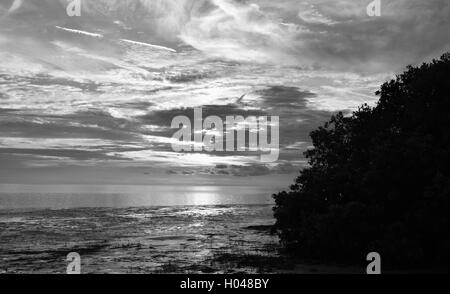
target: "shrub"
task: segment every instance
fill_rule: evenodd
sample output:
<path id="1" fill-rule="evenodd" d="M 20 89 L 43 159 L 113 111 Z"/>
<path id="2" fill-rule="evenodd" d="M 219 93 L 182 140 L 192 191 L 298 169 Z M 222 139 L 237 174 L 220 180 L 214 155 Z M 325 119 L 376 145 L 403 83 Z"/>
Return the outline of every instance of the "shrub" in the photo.
<path id="1" fill-rule="evenodd" d="M 380 98 L 375 108 L 364 105 L 347 118 L 341 113 L 332 117 L 329 122 L 311 133 L 314 148 L 305 152 L 311 166 L 304 169 L 289 190 L 274 195 L 275 201 L 274 214 L 277 221 L 275 228 L 287 249 L 301 256 L 331 261 L 357 262 L 363 260 L 368 252 L 377 251 L 383 256 L 384 264 L 395 266 L 407 266 L 411 265 L 434 266 L 447 265 L 450 261 L 450 97 L 450 53 L 446 53 L 438 60 L 416 67 L 408 66 L 407 71 L 381 86 L 377 94 Z"/>

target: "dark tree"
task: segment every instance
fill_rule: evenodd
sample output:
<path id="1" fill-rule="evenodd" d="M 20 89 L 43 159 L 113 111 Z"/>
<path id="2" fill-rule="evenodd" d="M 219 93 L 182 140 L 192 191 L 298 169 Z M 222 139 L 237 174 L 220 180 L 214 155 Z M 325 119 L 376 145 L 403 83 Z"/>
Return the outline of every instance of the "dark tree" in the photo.
<path id="1" fill-rule="evenodd" d="M 276 203 L 274 211 L 277 222 L 275 227 L 285 247 L 303 257 L 336 262 L 358 262 L 365 259 L 365 254 L 374 251 L 380 252 L 384 263 L 393 266 L 448 266 L 450 259 L 450 52 L 438 59 L 418 67 L 408 67 L 407 71 L 381 86 L 377 94 L 381 97 L 375 108 L 364 105 L 349 117 L 338 114 L 322 127 L 311 133 L 314 148 L 305 153 L 311 166 L 302 171 L 288 192 L 282 192 L 274 196 Z"/>

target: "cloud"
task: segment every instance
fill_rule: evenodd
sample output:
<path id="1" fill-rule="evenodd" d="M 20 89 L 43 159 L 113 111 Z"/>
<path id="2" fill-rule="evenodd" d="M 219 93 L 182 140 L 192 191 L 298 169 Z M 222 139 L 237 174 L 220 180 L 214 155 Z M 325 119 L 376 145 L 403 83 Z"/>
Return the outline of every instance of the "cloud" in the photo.
<path id="1" fill-rule="evenodd" d="M 110 153 L 110 156 L 119 157 L 126 159 L 130 159 L 143 162 L 151 162 L 154 164 L 161 164 L 165 167 L 187 167 L 196 168 L 208 166 L 214 166 L 218 164 L 227 164 L 244 165 L 250 162 L 258 162 L 259 158 L 258 157 L 244 156 L 225 156 L 227 155 L 219 156 L 203 153 L 181 153 L 165 151 L 145 150 L 141 150 L 139 151 L 131 151 Z"/>
<path id="2" fill-rule="evenodd" d="M 237 177 L 261 176 L 273 174 L 291 174 L 297 172 L 302 166 L 306 166 L 306 162 L 297 162 L 294 164 L 285 161 L 281 161 L 270 165 L 258 163 L 250 163 L 246 165 L 237 165 L 217 164 L 215 167 L 203 170 L 203 173 L 214 175 L 229 175 Z"/>
<path id="3" fill-rule="evenodd" d="M 262 98 L 261 101 L 265 107 L 286 108 L 306 108 L 308 103 L 309 99 L 316 97 L 317 95 L 309 91 L 302 91 L 296 87 L 277 86 L 273 86 L 263 90 L 257 91 L 257 94 L 260 94 Z"/>
<path id="4" fill-rule="evenodd" d="M 299 19 L 306 23 L 319 24 L 332 25 L 338 23 L 326 17 L 313 5 L 308 2 L 300 2 L 298 5 L 299 12 L 298 15 Z"/>
<path id="5" fill-rule="evenodd" d="M 102 152 L 94 151 L 83 150 L 69 149 L 35 149 L 29 148 L 25 149 L 5 148 L 0 148 L 0 154 L 9 156 L 14 155 L 20 155 L 19 160 L 17 161 L 27 162 L 23 160 L 27 158 L 23 155 L 31 155 L 33 159 L 39 158 L 44 156 L 48 158 L 59 159 L 55 164 L 64 165 L 65 163 L 65 159 L 70 159 L 77 160 L 78 162 L 92 159 L 101 160 L 107 160 L 120 159 L 113 156 L 106 155 Z"/>
<path id="6" fill-rule="evenodd" d="M 242 108 L 236 104 L 227 104 L 223 105 L 201 105 L 203 118 L 210 116 L 219 116 L 224 122 L 227 116 L 242 116 L 246 117 L 251 116 L 256 116 L 267 115 L 267 113 L 261 110 L 255 109 L 250 109 Z M 151 111 L 147 114 L 140 117 L 140 120 L 145 123 L 163 126 L 170 126 L 172 121 L 174 117 L 179 116 L 185 116 L 189 118 L 191 122 L 194 122 L 194 108 L 173 108 L 166 110 L 157 110 Z"/>
<path id="7" fill-rule="evenodd" d="M 120 39 L 120 41 L 130 44 L 134 45 L 141 46 L 149 47 L 153 49 L 169 51 L 169 52 L 176 53 L 176 50 L 174 49 L 163 46 L 156 45 L 147 43 L 134 41 L 125 39 Z"/>
<path id="8" fill-rule="evenodd" d="M 201 15 L 197 15 L 188 22 L 181 32 L 180 37 L 182 40 L 190 45 L 211 55 L 223 57 L 235 60 L 264 62 L 274 55 L 282 53 L 279 57 L 285 55 L 277 48 L 280 44 L 284 44 L 288 41 L 287 36 L 280 25 L 270 20 L 264 13 L 257 4 L 243 4 L 237 1 L 221 0 L 212 1 L 214 8 Z"/>
<path id="9" fill-rule="evenodd" d="M 80 32 L 85 31 L 91 34 L 108 36 L 112 39 L 132 40 L 136 44 L 155 44 L 160 48 L 171 48 L 182 41 L 186 44 L 211 56 L 231 60 L 281 64 L 370 73 L 386 71 L 396 71 L 410 63 L 436 56 L 450 49 L 450 42 L 447 33 L 450 23 L 447 16 L 450 12 L 450 4 L 444 0 L 421 1 L 417 0 L 394 0 L 382 3 L 382 17 L 373 18 L 366 15 L 367 1 L 341 0 L 337 1 L 325 0 L 296 1 L 286 0 L 276 2 L 264 0 L 253 2 L 230 0 L 127 0 L 123 1 L 95 0 L 83 0 L 83 13 L 81 18 L 68 18 L 65 14 L 65 2 L 43 1 L 27 0 L 15 10 L 18 15 L 12 15 L 2 20 L 12 26 L 11 20 L 23 15 L 23 20 L 29 23 L 35 21 L 39 23 L 28 29 L 42 36 L 42 28 L 51 23 L 57 24 L 63 21 L 71 25 L 69 30 Z"/>
<path id="10" fill-rule="evenodd" d="M 23 0 L 14 0 L 14 1 L 8 11 L 8 13 L 12 13 L 18 9 L 23 3 Z"/>
<path id="11" fill-rule="evenodd" d="M 63 27 L 57 26 L 55 26 L 56 28 L 67 32 L 83 35 L 91 37 L 103 38 L 103 36 L 102 34 L 92 33 L 80 30 L 71 29 Z"/>
<path id="12" fill-rule="evenodd" d="M 123 168 L 157 166 L 163 173 L 167 170 L 183 173 L 224 176 L 243 176 L 290 173 L 305 165 L 302 153 L 310 144 L 309 133 L 340 110 L 348 113 L 363 103 L 374 103 L 378 98 L 373 94 L 379 85 L 408 64 L 421 62 L 449 50 L 450 4 L 442 0 L 402 0 L 382 1 L 382 17 L 370 18 L 365 12 L 369 1 L 339 0 L 280 1 L 262 0 L 83 0 L 82 16 L 70 18 L 65 14 L 66 0 L 25 0 L 15 2 L 10 13 L 12 1 L 0 1 L 0 102 L 1 163 L 24 166 L 30 164 L 93 165 Z M 174 116 L 185 115 L 193 121 L 193 107 L 203 107 L 203 117 L 217 115 L 224 120 L 226 116 L 280 116 L 280 161 L 275 165 L 264 165 L 254 161 L 258 154 L 233 152 L 217 153 L 177 154 L 171 151 L 173 129 L 169 127 Z"/>
<path id="13" fill-rule="evenodd" d="M 366 13 L 366 2 L 349 0 L 331 1 L 318 0 L 306 2 L 284 1 L 277 6 L 278 11 L 275 15 L 271 10 L 274 5 L 263 1 L 256 5 L 226 0 L 213 2 L 218 7 L 206 15 L 198 17 L 189 22 L 181 35 L 184 41 L 199 49 L 214 55 L 239 60 L 266 62 L 275 60 L 279 63 L 284 63 L 325 68 L 369 73 L 385 71 L 397 71 L 406 64 L 438 55 L 444 51 L 450 49 L 450 39 L 444 34 L 450 26 L 450 22 L 447 16 L 450 11 L 450 5 L 447 1 L 437 0 L 424 2 L 417 0 L 409 1 L 399 0 L 383 3 L 382 18 L 369 18 Z M 295 19 L 291 11 L 298 11 Z"/>

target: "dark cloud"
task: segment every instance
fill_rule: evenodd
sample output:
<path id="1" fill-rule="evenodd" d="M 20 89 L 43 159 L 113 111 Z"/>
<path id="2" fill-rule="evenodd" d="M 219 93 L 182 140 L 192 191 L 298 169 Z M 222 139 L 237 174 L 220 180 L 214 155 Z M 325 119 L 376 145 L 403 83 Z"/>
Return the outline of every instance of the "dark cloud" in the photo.
<path id="1" fill-rule="evenodd" d="M 173 74 L 166 74 L 165 78 L 169 81 L 175 83 L 189 83 L 197 81 L 208 77 L 209 75 L 203 72 L 196 71 L 192 71 L 192 72 L 181 73 Z"/>
<path id="2" fill-rule="evenodd" d="M 167 127 L 170 127 L 173 119 L 177 116 L 185 116 L 189 118 L 194 123 L 194 108 L 179 108 L 175 109 L 152 111 L 146 115 L 139 118 L 142 123 Z M 224 122 L 227 116 L 241 116 L 245 117 L 252 116 L 258 116 L 267 115 L 267 113 L 263 111 L 259 110 L 249 110 L 240 108 L 240 106 L 235 104 L 229 104 L 225 105 L 205 105 L 201 106 L 203 118 L 210 116 L 219 116 Z"/>
<path id="3" fill-rule="evenodd" d="M 450 38 L 447 32 L 450 28 L 450 3 L 445 0 L 433 0 L 429 1 L 409 0 L 381 1 L 382 9 L 380 17 L 370 17 L 366 15 L 366 7 L 370 2 L 339 0 L 341 1 L 311 1 L 317 10 L 335 21 L 332 25 L 303 22 L 301 26 L 305 29 L 298 35 L 296 43 L 299 47 L 299 52 L 321 67 L 366 73 L 400 71 L 406 64 L 413 64 L 437 56 L 450 49 Z"/>
<path id="4" fill-rule="evenodd" d="M 225 169 L 229 166 L 222 164 L 218 164 L 218 166 L 217 164 L 215 168 L 218 169 Z"/>
<path id="5" fill-rule="evenodd" d="M 101 152 L 94 151 L 76 150 L 72 150 L 68 149 L 64 150 L 60 149 L 24 149 L 4 148 L 0 148 L 0 154 L 5 155 L 9 155 L 13 154 L 17 156 L 18 155 L 29 155 L 42 156 L 57 157 L 55 158 L 61 157 L 69 159 L 78 160 L 91 160 L 89 159 L 103 160 L 120 159 L 113 156 L 109 156 Z"/>
<path id="6" fill-rule="evenodd" d="M 281 148 L 291 145 L 298 142 L 310 142 L 310 132 L 327 122 L 335 112 L 314 109 L 307 105 L 311 101 L 318 96 L 314 93 L 302 90 L 296 87 L 274 86 L 270 86 L 263 90 L 257 91 L 257 95 L 261 95 L 262 99 L 255 104 L 264 109 L 268 109 L 269 115 L 277 115 L 280 119 L 280 140 Z M 302 157 L 302 153 L 307 149 L 298 149 L 293 151 L 286 150 L 282 150 L 280 159 L 290 159 Z M 346 114 L 349 110 L 342 109 Z M 309 144 L 305 144 L 304 148 Z"/>
<path id="7" fill-rule="evenodd" d="M 317 97 L 315 96 L 317 95 L 309 91 L 302 91 L 296 87 L 277 86 L 273 86 L 264 90 L 258 91 L 255 93 L 261 95 L 262 99 L 260 103 L 267 107 L 280 108 L 300 108 L 304 109 L 307 107 L 308 99 L 309 98 Z"/>
<path id="8" fill-rule="evenodd" d="M 3 110 L 4 112 L 0 118 L 0 131 L 3 136 L 38 138 L 95 138 L 111 140 L 118 140 L 129 141 L 137 139 L 136 126 L 124 119 L 118 119 L 113 117 L 107 113 L 97 110 L 89 111 L 85 111 L 64 115 L 39 114 L 38 111 L 33 111 L 25 112 L 17 110 Z"/>
<path id="9" fill-rule="evenodd" d="M 239 165 L 218 165 L 213 168 L 207 169 L 203 172 L 213 175 L 230 175 L 238 177 L 256 176 L 260 176 L 272 174 L 291 174 L 296 172 L 305 165 L 295 165 L 291 163 L 287 162 L 280 162 L 270 166 L 265 164 L 261 164 Z"/>
<path id="10" fill-rule="evenodd" d="M 33 77 L 25 77 L 21 79 L 14 78 L 14 83 L 26 82 L 33 86 L 45 86 L 56 85 L 77 88 L 83 91 L 94 92 L 100 92 L 99 90 L 100 84 L 93 82 L 78 82 L 71 79 L 53 77 L 47 74 L 38 74 Z"/>
<path id="11" fill-rule="evenodd" d="M 303 153 L 309 144 L 302 145 L 297 148 L 290 147 L 288 151 L 285 147 L 290 146 L 298 142 L 310 142 L 310 132 L 330 119 L 334 112 L 313 109 L 308 106 L 308 102 L 316 97 L 316 94 L 309 91 L 304 91 L 296 87 L 270 86 L 265 89 L 256 91 L 254 94 L 261 97 L 258 101 L 250 103 L 246 102 L 245 95 L 234 104 L 218 105 L 205 105 L 201 107 L 202 111 L 203 119 L 209 116 L 218 116 L 225 122 L 226 116 L 242 116 L 245 118 L 249 116 L 279 116 L 280 120 L 279 130 L 280 132 L 280 145 L 281 149 L 280 156 L 280 160 L 293 160 L 303 158 Z M 151 111 L 146 115 L 139 118 L 140 122 L 144 124 L 155 125 L 163 127 L 170 127 L 172 120 L 177 116 L 185 116 L 189 118 L 192 125 L 194 121 L 194 110 L 191 108 L 178 108 L 169 110 Z M 257 156 L 261 153 L 259 152 L 213 152 L 209 154 L 219 156 L 239 155 L 246 156 Z M 170 130 L 165 132 L 160 132 L 159 135 L 171 137 L 175 130 Z M 246 131 L 246 145 L 249 138 L 248 131 Z M 170 148 L 170 144 L 165 144 L 162 149 L 166 148 Z M 250 106 L 254 107 L 249 109 Z"/>

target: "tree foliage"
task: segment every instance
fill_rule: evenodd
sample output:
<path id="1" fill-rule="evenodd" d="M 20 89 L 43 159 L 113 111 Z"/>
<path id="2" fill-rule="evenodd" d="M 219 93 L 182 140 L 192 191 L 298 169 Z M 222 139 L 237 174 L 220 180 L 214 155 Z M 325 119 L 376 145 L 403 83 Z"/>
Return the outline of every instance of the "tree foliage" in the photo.
<path id="1" fill-rule="evenodd" d="M 311 166 L 302 171 L 289 190 L 274 195 L 276 203 L 274 210 L 277 231 L 286 248 L 304 257 L 333 261 L 357 262 L 365 259 L 365 255 L 372 251 L 380 252 L 385 264 L 396 265 L 434 266 L 449 264 L 450 258 L 450 53 L 446 53 L 438 60 L 416 67 L 409 66 L 406 71 L 395 79 L 385 83 L 377 93 L 380 98 L 375 108 L 364 105 L 347 118 L 341 113 L 332 117 L 328 123 L 311 133 L 314 148 L 305 153 Z"/>

